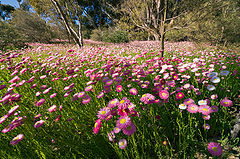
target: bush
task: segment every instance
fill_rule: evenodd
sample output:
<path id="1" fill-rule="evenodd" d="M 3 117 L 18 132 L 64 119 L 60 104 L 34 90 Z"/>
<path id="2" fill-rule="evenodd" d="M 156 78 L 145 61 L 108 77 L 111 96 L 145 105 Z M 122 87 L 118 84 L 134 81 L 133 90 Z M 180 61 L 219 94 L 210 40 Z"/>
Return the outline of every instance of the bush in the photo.
<path id="1" fill-rule="evenodd" d="M 0 21 L 0 50 L 4 51 L 5 50 L 10 49 L 21 48 L 25 46 L 24 42 L 21 40 L 21 36 L 20 35 L 14 27 L 6 22 L 2 21 Z"/>
<path id="2" fill-rule="evenodd" d="M 111 29 L 105 29 L 101 30 L 99 29 L 95 29 L 94 31 L 93 29 L 93 34 L 91 35 L 91 39 L 96 41 L 100 41 L 114 43 L 124 43 L 129 42 L 128 33 L 126 31 Z"/>

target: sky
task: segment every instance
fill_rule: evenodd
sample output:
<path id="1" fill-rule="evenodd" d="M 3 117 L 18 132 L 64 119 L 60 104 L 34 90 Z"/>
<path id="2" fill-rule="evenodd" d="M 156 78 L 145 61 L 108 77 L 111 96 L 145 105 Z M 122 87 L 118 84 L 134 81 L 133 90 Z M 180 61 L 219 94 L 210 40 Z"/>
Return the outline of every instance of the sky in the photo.
<path id="1" fill-rule="evenodd" d="M 19 4 L 18 4 L 17 0 L 0 0 L 1 4 L 8 4 L 16 8 L 19 8 Z"/>

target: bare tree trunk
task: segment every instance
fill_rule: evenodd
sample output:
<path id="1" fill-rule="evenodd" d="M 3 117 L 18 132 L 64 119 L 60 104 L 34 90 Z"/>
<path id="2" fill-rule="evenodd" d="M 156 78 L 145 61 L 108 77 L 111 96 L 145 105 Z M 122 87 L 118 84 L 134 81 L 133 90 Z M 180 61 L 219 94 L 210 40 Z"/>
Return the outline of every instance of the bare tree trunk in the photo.
<path id="1" fill-rule="evenodd" d="M 154 34 L 153 35 L 155 39 L 155 41 L 159 41 L 160 38 L 159 34 L 156 33 Z"/>
<path id="2" fill-rule="evenodd" d="M 72 36 L 74 41 L 79 47 L 80 48 L 82 47 L 82 43 L 79 42 L 82 40 L 79 40 L 79 36 L 77 34 L 74 30 L 69 24 L 67 19 L 62 10 L 59 4 L 56 0 L 51 0 L 55 8 L 60 15 L 63 21 L 65 26 L 68 31 L 68 33 Z"/>
<path id="3" fill-rule="evenodd" d="M 164 5 L 164 13 L 161 25 L 161 51 L 162 49 L 161 57 L 163 57 L 164 53 L 164 47 L 165 33 L 166 35 L 165 30 L 165 25 L 166 21 L 167 9 L 168 5 L 167 7 L 168 3 L 167 5 L 167 0 L 165 0 Z"/>
<path id="4" fill-rule="evenodd" d="M 83 43 L 82 32 L 81 21 L 79 16 L 79 44 L 82 45 L 78 47 L 80 48 L 83 47 Z"/>

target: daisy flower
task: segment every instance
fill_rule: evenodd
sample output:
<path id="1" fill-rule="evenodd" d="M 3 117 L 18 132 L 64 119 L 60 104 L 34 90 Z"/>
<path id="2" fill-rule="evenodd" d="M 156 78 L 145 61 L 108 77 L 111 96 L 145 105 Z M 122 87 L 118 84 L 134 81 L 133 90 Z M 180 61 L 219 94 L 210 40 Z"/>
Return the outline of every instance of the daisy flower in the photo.
<path id="1" fill-rule="evenodd" d="M 53 112 L 56 111 L 56 105 L 54 105 L 52 106 L 47 110 L 51 113 Z"/>
<path id="2" fill-rule="evenodd" d="M 194 100 L 190 98 L 184 100 L 184 104 L 187 105 L 194 104 Z"/>
<path id="3" fill-rule="evenodd" d="M 218 111 L 218 107 L 216 106 L 211 106 L 212 112 L 217 112 Z"/>
<path id="4" fill-rule="evenodd" d="M 94 125 L 93 133 L 94 132 L 96 135 L 98 133 L 101 127 L 101 120 L 99 119 L 97 119 Z"/>
<path id="5" fill-rule="evenodd" d="M 212 111 L 211 107 L 210 107 L 207 105 L 203 105 L 199 106 L 198 112 L 202 113 L 204 115 L 208 115 L 213 112 Z"/>
<path id="6" fill-rule="evenodd" d="M 179 100 L 183 98 L 184 96 L 185 95 L 181 92 L 178 92 L 176 95 L 176 99 Z"/>
<path id="7" fill-rule="evenodd" d="M 34 125 L 34 128 L 37 128 L 41 126 L 41 124 L 42 126 L 45 121 L 43 120 L 39 120 L 41 121 L 37 121 Z"/>
<path id="8" fill-rule="evenodd" d="M 216 72 L 210 72 L 212 73 L 208 73 L 207 76 L 207 77 L 211 77 L 209 78 L 217 76 L 219 74 Z"/>
<path id="9" fill-rule="evenodd" d="M 223 76 L 227 76 L 230 72 L 226 70 L 224 70 L 220 72 L 220 75 Z"/>
<path id="10" fill-rule="evenodd" d="M 93 87 L 94 86 L 90 85 L 86 87 L 85 90 L 87 92 L 91 91 L 93 88 Z"/>
<path id="11" fill-rule="evenodd" d="M 152 95 L 152 94 L 146 93 L 148 94 L 144 94 L 141 98 L 141 100 L 140 98 L 141 102 L 144 102 L 146 104 L 150 104 L 154 102 L 155 100 L 155 96 Z"/>
<path id="12" fill-rule="evenodd" d="M 165 90 L 161 90 L 159 93 L 160 98 L 163 99 L 167 99 L 169 96 L 169 92 Z"/>
<path id="13" fill-rule="evenodd" d="M 101 109 L 100 108 L 100 112 L 99 110 L 98 113 L 97 117 L 102 120 L 106 119 L 110 114 L 110 109 L 107 107 L 105 107 Z"/>
<path id="14" fill-rule="evenodd" d="M 104 92 L 100 92 L 97 96 L 97 98 L 102 98 L 104 96 Z"/>
<path id="15" fill-rule="evenodd" d="M 121 149 L 125 149 L 127 145 L 127 143 L 126 139 L 120 139 L 118 145 L 119 143 L 119 148 Z"/>
<path id="16" fill-rule="evenodd" d="M 207 89 L 211 91 L 215 90 L 215 86 L 211 85 L 209 85 L 208 84 Z"/>
<path id="17" fill-rule="evenodd" d="M 210 79 L 212 80 L 209 80 L 213 83 L 219 83 L 220 82 L 220 78 L 216 76 Z"/>
<path id="18" fill-rule="evenodd" d="M 197 113 L 198 111 L 198 106 L 195 104 L 192 104 L 188 105 L 187 111 L 191 113 Z"/>
<path id="19" fill-rule="evenodd" d="M 131 88 L 129 91 L 130 94 L 133 95 L 137 95 L 138 92 L 136 88 Z"/>
<path id="20" fill-rule="evenodd" d="M 78 98 L 80 98 L 84 97 L 85 93 L 84 91 L 78 93 Z"/>
<path id="21" fill-rule="evenodd" d="M 116 99 L 111 99 L 113 100 L 109 101 L 108 106 L 109 108 L 113 108 L 117 106 L 119 104 L 119 100 L 115 98 Z"/>
<path id="22" fill-rule="evenodd" d="M 126 127 L 123 128 L 123 132 L 124 134 L 129 136 L 133 134 L 136 130 L 136 126 L 131 122 L 131 124 L 130 124 Z"/>
<path id="23" fill-rule="evenodd" d="M 128 105 L 130 104 L 130 100 L 127 99 L 127 97 L 123 97 L 121 101 L 119 103 L 119 109 L 127 109 Z"/>
<path id="24" fill-rule="evenodd" d="M 167 145 L 167 141 L 163 141 L 162 143 L 165 147 Z"/>
<path id="25" fill-rule="evenodd" d="M 214 142 L 210 142 L 208 145 L 208 151 L 214 156 L 221 156 L 222 154 L 222 148 L 219 144 Z"/>
<path id="26" fill-rule="evenodd" d="M 120 128 L 116 127 L 114 129 L 114 133 L 116 133 L 116 134 L 120 132 L 122 130 Z"/>
<path id="27" fill-rule="evenodd" d="M 203 127 L 205 130 L 209 130 L 210 129 L 210 125 L 206 123 L 203 125 Z"/>
<path id="28" fill-rule="evenodd" d="M 231 100 L 230 100 L 225 97 L 225 98 L 220 101 L 220 105 L 224 106 L 225 107 L 229 107 L 233 105 L 231 104 L 233 104 Z"/>
<path id="29" fill-rule="evenodd" d="M 187 109 L 187 105 L 183 104 L 180 104 L 179 107 L 181 110 Z"/>
<path id="30" fill-rule="evenodd" d="M 9 143 L 14 146 L 15 145 L 19 143 L 23 138 L 24 135 L 22 134 L 17 135 L 14 139 L 13 137 L 13 140 Z"/>
<path id="31" fill-rule="evenodd" d="M 130 117 L 126 116 L 122 116 L 118 119 L 120 120 L 117 120 L 117 127 L 122 129 L 123 128 L 124 128 L 130 125 L 131 124 L 131 120 Z"/>
<path id="32" fill-rule="evenodd" d="M 212 96 L 211 94 L 211 99 L 217 99 L 218 98 L 217 94 L 213 94 Z"/>
<path id="33" fill-rule="evenodd" d="M 202 116 L 204 120 L 209 120 L 210 119 L 210 115 L 204 115 Z"/>
<path id="34" fill-rule="evenodd" d="M 198 100 L 198 105 L 207 105 L 207 101 L 205 100 L 200 100 L 199 102 Z"/>
<path id="35" fill-rule="evenodd" d="M 116 88 L 116 90 L 118 93 L 122 91 L 123 89 L 124 88 L 120 85 L 119 84 Z"/>

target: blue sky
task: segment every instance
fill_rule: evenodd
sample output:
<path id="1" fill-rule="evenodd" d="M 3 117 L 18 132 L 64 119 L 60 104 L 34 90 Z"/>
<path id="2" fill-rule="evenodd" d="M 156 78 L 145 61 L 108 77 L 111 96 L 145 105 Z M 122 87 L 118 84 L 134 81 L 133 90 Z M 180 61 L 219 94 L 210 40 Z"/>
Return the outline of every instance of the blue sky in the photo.
<path id="1" fill-rule="evenodd" d="M 19 8 L 19 4 L 18 4 L 17 0 L 0 0 L 1 2 L 1 4 L 8 4 L 16 8 Z"/>

